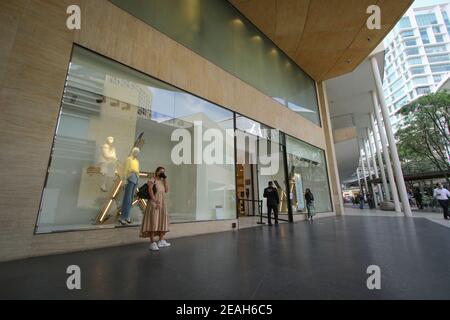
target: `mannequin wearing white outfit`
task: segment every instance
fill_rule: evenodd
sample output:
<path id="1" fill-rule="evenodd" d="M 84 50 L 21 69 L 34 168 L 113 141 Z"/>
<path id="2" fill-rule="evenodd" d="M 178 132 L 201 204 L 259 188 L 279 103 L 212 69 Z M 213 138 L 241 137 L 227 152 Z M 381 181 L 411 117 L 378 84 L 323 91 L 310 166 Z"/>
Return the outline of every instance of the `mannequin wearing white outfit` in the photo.
<path id="1" fill-rule="evenodd" d="M 102 192 L 108 192 L 106 184 L 109 177 L 114 177 L 116 169 L 117 163 L 117 159 L 116 150 L 114 146 L 113 147 L 114 141 L 114 137 L 108 137 L 105 144 L 102 147 L 99 159 L 100 167 L 100 171 L 103 176 L 103 182 L 101 188 Z"/>

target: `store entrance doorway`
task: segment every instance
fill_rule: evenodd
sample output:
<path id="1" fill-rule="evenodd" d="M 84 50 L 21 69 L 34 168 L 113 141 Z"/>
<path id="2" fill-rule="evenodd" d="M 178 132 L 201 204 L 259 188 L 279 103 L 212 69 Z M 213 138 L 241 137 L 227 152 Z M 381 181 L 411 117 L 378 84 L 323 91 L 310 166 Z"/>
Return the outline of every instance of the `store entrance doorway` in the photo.
<path id="1" fill-rule="evenodd" d="M 238 213 L 239 217 L 248 216 L 259 216 L 262 212 L 262 202 L 258 197 L 257 168 L 257 164 L 237 164 L 237 184 L 238 206 Z"/>
<path id="2" fill-rule="evenodd" d="M 286 158 L 286 150 L 284 136 L 279 131 L 268 128 L 261 124 L 239 115 L 236 119 L 236 184 L 238 208 L 238 216 L 261 216 L 265 221 L 268 217 L 267 201 L 264 197 L 264 191 L 269 185 L 270 181 L 277 190 L 280 201 L 278 211 L 280 221 L 292 222 L 292 213 L 290 209 L 290 194 L 288 190 L 288 182 Z"/>

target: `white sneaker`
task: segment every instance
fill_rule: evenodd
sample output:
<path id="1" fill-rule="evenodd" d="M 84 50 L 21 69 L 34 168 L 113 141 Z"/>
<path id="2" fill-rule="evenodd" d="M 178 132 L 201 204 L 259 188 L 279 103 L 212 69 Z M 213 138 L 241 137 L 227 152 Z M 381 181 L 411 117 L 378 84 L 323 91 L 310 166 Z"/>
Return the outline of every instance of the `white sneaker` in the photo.
<path id="1" fill-rule="evenodd" d="M 156 242 L 155 242 L 151 243 L 151 244 L 149 248 L 150 251 L 159 251 L 159 248 Z"/>
<path id="2" fill-rule="evenodd" d="M 165 240 L 162 240 L 158 242 L 158 247 L 160 248 L 169 247 L 172 245 Z"/>

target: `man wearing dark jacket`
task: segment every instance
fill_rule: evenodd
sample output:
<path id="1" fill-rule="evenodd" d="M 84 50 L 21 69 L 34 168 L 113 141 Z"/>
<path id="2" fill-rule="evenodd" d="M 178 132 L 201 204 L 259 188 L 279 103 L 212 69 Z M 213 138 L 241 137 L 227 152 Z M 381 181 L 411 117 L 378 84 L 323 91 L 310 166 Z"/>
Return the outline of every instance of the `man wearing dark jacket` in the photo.
<path id="1" fill-rule="evenodd" d="M 278 207 L 280 202 L 279 200 L 278 191 L 277 189 L 273 187 L 273 182 L 269 182 L 269 187 L 264 190 L 264 195 L 262 196 L 267 199 L 268 215 L 268 221 L 269 225 L 272 225 L 271 218 L 272 211 L 273 211 L 275 219 L 275 224 L 278 224 Z"/>

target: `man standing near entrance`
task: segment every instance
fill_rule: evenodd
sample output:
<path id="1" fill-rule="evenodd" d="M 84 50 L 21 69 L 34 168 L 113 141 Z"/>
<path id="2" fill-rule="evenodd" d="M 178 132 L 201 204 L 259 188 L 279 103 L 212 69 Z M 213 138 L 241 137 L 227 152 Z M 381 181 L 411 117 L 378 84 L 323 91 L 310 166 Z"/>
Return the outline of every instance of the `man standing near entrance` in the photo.
<path id="1" fill-rule="evenodd" d="M 271 180 L 269 183 L 269 187 L 264 190 L 264 195 L 262 196 L 267 199 L 268 217 L 268 221 L 269 225 L 272 225 L 271 219 L 272 211 L 273 211 L 275 219 L 275 224 L 278 224 L 278 207 L 280 202 L 279 200 L 278 191 L 277 189 L 273 187 L 273 183 Z"/>
<path id="2" fill-rule="evenodd" d="M 441 183 L 439 183 L 437 187 L 434 191 L 433 197 L 438 200 L 438 201 L 443 209 L 444 219 L 449 220 L 449 213 L 448 211 L 449 207 L 449 203 L 450 193 L 447 189 L 443 187 Z"/>

